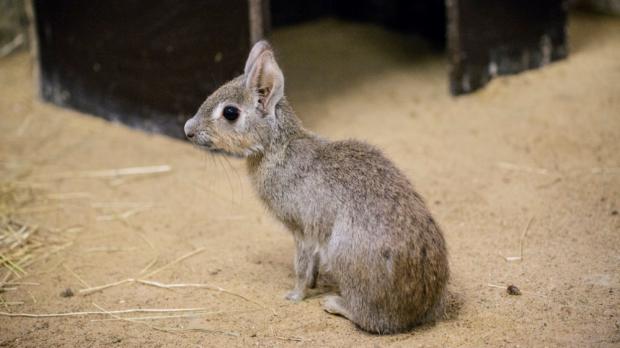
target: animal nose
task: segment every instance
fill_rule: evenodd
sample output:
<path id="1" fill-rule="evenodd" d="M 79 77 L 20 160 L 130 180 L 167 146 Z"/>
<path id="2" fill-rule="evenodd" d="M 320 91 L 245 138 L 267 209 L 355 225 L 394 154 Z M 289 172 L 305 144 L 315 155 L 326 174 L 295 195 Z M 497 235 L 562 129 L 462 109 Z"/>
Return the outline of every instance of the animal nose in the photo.
<path id="1" fill-rule="evenodd" d="M 185 124 L 184 127 L 184 131 L 188 139 L 189 138 L 190 139 L 194 137 L 195 135 L 194 124 L 193 123 L 194 118 L 190 118 Z"/>

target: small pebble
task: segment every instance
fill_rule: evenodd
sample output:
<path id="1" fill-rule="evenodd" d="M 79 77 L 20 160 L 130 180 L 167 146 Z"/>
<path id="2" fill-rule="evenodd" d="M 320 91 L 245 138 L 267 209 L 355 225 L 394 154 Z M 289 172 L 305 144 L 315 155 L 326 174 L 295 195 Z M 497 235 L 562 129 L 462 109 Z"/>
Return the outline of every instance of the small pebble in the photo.
<path id="1" fill-rule="evenodd" d="M 70 288 L 65 288 L 60 294 L 61 297 L 65 297 L 65 298 L 69 297 L 73 297 L 74 295 L 74 293 L 72 289 Z"/>
<path id="2" fill-rule="evenodd" d="M 521 295 L 521 291 L 520 290 L 517 286 L 513 285 L 509 285 L 507 288 L 507 293 L 510 295 Z"/>

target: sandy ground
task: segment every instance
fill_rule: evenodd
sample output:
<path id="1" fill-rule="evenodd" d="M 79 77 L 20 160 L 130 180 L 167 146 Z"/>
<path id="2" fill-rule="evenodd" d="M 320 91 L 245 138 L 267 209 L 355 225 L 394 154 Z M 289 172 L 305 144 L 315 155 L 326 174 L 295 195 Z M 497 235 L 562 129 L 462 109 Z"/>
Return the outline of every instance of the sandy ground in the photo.
<path id="1" fill-rule="evenodd" d="M 30 58 L 23 53 L 0 61 L 0 157 L 4 172 L 18 168 L 33 169 L 25 181 L 41 186 L 49 199 L 36 202 L 35 206 L 55 208 L 25 214 L 21 217 L 51 228 L 83 227 L 72 234 L 73 244 L 48 260 L 34 265 L 22 280 L 41 283 L 2 294 L 6 301 L 25 303 L 7 307 L 11 312 L 48 313 L 105 309 L 205 307 L 211 312 L 197 317 L 129 322 L 101 316 L 38 319 L 0 317 L 0 346 L 30 347 L 51 346 L 362 346 L 602 346 L 620 346 L 620 22 L 617 18 L 581 16 L 571 18 L 571 58 L 537 71 L 497 79 L 479 93 L 454 99 L 447 94 L 447 66 L 444 56 L 427 50 L 423 44 L 374 27 L 326 20 L 274 32 L 273 40 L 287 78 L 287 93 L 307 127 L 334 139 L 359 138 L 377 145 L 404 170 L 427 201 L 444 230 L 449 246 L 453 288 L 463 303 L 450 319 L 403 334 L 382 337 L 363 333 L 346 320 L 322 312 L 319 296 L 294 305 L 282 298 L 292 286 L 293 242 L 287 232 L 268 216 L 250 188 L 242 160 L 211 157 L 184 142 L 125 128 L 93 117 L 43 104 L 34 98 Z M 200 247 L 204 250 L 147 278 L 161 283 L 208 283 L 248 298 L 200 288 L 163 289 L 137 284 L 124 284 L 86 296 L 60 297 L 66 287 L 76 290 L 135 277 L 155 259 L 148 273 Z M 170 173 L 120 180 L 56 175 L 62 173 L 161 164 L 172 166 Z M 521 235 L 531 219 L 524 241 L 522 261 L 507 262 L 503 257 L 519 256 Z M 510 297 L 502 286 L 516 284 L 524 294 Z M 130 211 L 136 213 L 121 220 L 108 215 Z M 190 329 L 173 333 L 158 331 L 155 327 Z"/>

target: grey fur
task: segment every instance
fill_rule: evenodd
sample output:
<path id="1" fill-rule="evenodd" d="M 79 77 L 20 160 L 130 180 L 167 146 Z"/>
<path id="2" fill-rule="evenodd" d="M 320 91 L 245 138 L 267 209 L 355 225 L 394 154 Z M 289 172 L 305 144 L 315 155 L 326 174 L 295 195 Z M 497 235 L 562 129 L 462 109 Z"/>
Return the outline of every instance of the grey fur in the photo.
<path id="1" fill-rule="evenodd" d="M 403 331 L 436 318 L 442 309 L 449 273 L 446 245 L 442 233 L 424 203 L 405 176 L 376 148 L 358 141 L 328 141 L 304 129 L 283 94 L 284 80 L 269 45 L 264 41 L 256 44 L 246 64 L 246 73 L 229 82 L 208 97 L 195 116 L 186 123 L 185 130 L 193 142 L 211 149 L 246 158 L 252 182 L 260 197 L 274 215 L 292 232 L 296 245 L 295 273 L 296 279 L 295 288 L 286 297 L 291 300 L 303 300 L 316 285 L 319 269 L 335 281 L 339 294 L 326 297 L 323 304 L 325 311 L 344 316 L 366 331 L 385 334 Z M 241 117 L 232 123 L 216 113 L 225 105 L 233 105 L 241 109 Z"/>

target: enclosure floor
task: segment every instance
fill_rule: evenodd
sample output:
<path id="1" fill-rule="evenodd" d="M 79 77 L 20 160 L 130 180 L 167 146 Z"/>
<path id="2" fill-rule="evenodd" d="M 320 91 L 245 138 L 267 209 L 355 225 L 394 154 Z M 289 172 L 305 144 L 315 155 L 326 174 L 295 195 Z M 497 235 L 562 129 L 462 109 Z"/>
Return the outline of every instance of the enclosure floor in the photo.
<path id="1" fill-rule="evenodd" d="M 370 26 L 326 20 L 275 31 L 273 41 L 285 72 L 288 96 L 307 127 L 332 139 L 359 138 L 379 146 L 410 177 L 443 228 L 449 246 L 453 291 L 460 299 L 460 308 L 450 310 L 450 319 L 403 334 L 382 337 L 363 333 L 347 320 L 323 312 L 320 295 L 294 305 L 283 298 L 293 285 L 292 262 L 294 251 L 291 236 L 268 215 L 251 190 L 243 161 L 210 156 L 184 142 L 146 133 L 38 102 L 33 92 L 32 62 L 26 53 L 0 60 L 0 157 L 3 174 L 21 168 L 31 172 L 22 180 L 40 189 L 37 203 L 20 217 L 46 228 L 83 227 L 72 234 L 73 244 L 30 269 L 22 281 L 40 283 L 1 294 L 6 301 L 25 303 L 6 307 L 13 312 L 44 313 L 89 311 L 137 308 L 177 308 L 206 307 L 214 313 L 188 318 L 126 322 L 103 316 L 36 319 L 0 317 L 0 346 L 32 347 L 193 346 L 432 346 L 441 347 L 518 346 L 616 346 L 620 343 L 620 137 L 620 19 L 580 15 L 570 19 L 571 58 L 536 71 L 496 79 L 482 91 L 456 99 L 448 96 L 446 56 L 430 52 L 419 42 Z M 132 283 L 117 286 L 86 296 L 60 297 L 63 288 L 79 289 L 136 277 L 154 259 L 156 269 L 200 247 L 204 250 L 147 278 L 162 283 L 206 283 L 242 295 L 251 301 L 222 292 L 198 288 L 164 289 Z M 117 180 L 78 177 L 84 171 L 164 164 L 171 166 L 172 172 Z M 506 261 L 504 257 L 520 256 L 522 234 L 531 219 L 531 224 L 523 240 L 523 261 Z M 510 297 L 502 286 L 516 284 L 524 294 Z M 159 331 L 153 327 L 196 329 L 172 333 Z M 129 212 L 124 219 L 112 214 Z"/>

